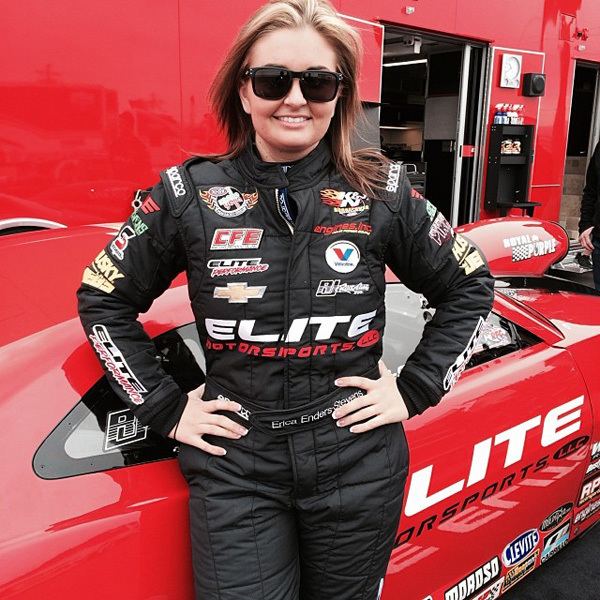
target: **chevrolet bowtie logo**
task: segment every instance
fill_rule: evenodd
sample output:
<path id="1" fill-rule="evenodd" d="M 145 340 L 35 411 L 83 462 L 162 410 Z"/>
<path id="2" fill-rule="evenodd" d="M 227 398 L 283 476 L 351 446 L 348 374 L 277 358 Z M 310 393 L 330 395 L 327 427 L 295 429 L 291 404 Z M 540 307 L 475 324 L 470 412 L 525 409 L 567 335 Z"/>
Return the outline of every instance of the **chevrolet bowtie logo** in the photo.
<path id="1" fill-rule="evenodd" d="M 215 287 L 213 298 L 227 298 L 229 303 L 247 303 L 249 298 L 262 298 L 267 286 L 256 286 L 248 287 L 247 282 L 241 282 L 237 283 L 228 283 L 226 287 Z"/>

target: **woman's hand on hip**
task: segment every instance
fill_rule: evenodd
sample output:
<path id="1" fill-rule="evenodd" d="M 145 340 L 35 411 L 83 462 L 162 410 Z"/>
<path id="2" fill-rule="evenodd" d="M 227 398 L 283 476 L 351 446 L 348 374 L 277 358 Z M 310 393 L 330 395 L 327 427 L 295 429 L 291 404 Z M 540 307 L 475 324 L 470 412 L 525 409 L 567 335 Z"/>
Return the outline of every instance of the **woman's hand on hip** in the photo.
<path id="1" fill-rule="evenodd" d="M 592 252 L 594 249 L 592 238 L 592 234 L 594 227 L 590 227 L 581 233 L 579 237 L 579 241 L 581 244 L 587 251 Z"/>
<path id="2" fill-rule="evenodd" d="M 381 359 L 379 363 L 380 378 L 375 380 L 356 376 L 343 377 L 336 380 L 336 385 L 340 387 L 355 387 L 365 390 L 366 394 L 357 398 L 335 410 L 332 416 L 337 420 L 337 425 L 341 427 L 353 425 L 349 430 L 354 433 L 362 433 L 386 424 L 403 421 L 408 418 L 408 411 L 396 384 L 396 378 L 387 368 Z M 361 421 L 365 421 L 357 425 L 353 424 Z"/>
<path id="3" fill-rule="evenodd" d="M 207 434 L 234 439 L 238 439 L 247 433 L 247 429 L 233 421 L 228 416 L 213 414 L 217 411 L 225 411 L 238 412 L 242 407 L 236 402 L 223 399 L 207 400 L 202 399 L 204 392 L 205 384 L 201 386 L 189 392 L 187 402 L 178 424 L 169 432 L 168 437 L 187 444 L 195 446 L 208 453 L 221 456 L 227 453 L 225 449 L 210 444 L 203 439 L 203 435 Z"/>

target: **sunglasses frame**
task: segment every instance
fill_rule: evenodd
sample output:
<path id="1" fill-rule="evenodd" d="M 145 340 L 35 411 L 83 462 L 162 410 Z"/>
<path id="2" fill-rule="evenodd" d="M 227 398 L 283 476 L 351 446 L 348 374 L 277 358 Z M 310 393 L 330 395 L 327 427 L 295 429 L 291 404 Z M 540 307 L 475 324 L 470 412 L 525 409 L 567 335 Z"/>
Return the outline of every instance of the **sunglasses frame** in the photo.
<path id="1" fill-rule="evenodd" d="M 340 83 L 343 79 L 343 75 L 337 72 L 318 69 L 310 69 L 302 71 L 293 71 L 289 69 L 277 67 L 257 67 L 246 69 L 243 75 L 250 78 L 252 82 L 252 89 L 255 95 L 260 98 L 273 101 L 280 100 L 288 94 L 292 86 L 294 77 L 300 80 L 300 88 L 305 99 L 310 102 L 329 102 L 334 100 L 338 92 Z M 266 69 L 283 71 L 287 74 L 291 75 L 289 86 L 281 96 L 274 98 L 267 98 L 257 93 L 256 89 L 255 76 L 257 71 L 268 70 Z M 305 81 L 304 77 L 310 73 L 324 73 L 335 76 L 335 87 L 333 95 L 330 99 L 324 100 L 316 100 L 308 98 L 303 85 Z"/>

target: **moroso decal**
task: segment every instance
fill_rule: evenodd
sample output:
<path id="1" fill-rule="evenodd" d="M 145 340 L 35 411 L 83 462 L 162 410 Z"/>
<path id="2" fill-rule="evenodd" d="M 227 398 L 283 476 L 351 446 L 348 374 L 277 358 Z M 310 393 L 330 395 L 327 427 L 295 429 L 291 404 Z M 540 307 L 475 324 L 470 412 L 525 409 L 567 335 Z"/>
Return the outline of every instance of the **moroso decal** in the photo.
<path id="1" fill-rule="evenodd" d="M 472 356 L 485 321 L 481 316 L 464 350 L 459 354 L 454 362 L 449 368 L 445 376 L 443 384 L 446 391 L 450 390 L 457 382 Z"/>
<path id="2" fill-rule="evenodd" d="M 544 544 L 540 562 L 545 562 L 564 547 L 569 541 L 571 521 L 569 521 L 557 529 L 544 539 Z"/>
<path id="3" fill-rule="evenodd" d="M 577 506 L 581 506 L 587 502 L 596 498 L 600 493 L 600 475 L 599 475 L 583 484 L 581 492 L 579 501 Z"/>
<path id="4" fill-rule="evenodd" d="M 113 255 L 119 260 L 123 260 L 124 256 L 124 252 L 128 245 L 129 240 L 133 238 L 136 235 L 131 226 L 125 225 L 119 232 L 115 239 L 111 242 L 110 246 L 110 250 Z"/>
<path id="5" fill-rule="evenodd" d="M 503 239 L 503 244 L 504 248 L 512 248 L 512 261 L 517 262 L 529 259 L 536 256 L 541 256 L 556 252 L 557 240 L 552 237 L 548 240 L 540 241 L 538 235 L 521 235 Z"/>
<path id="6" fill-rule="evenodd" d="M 505 579 L 502 592 L 504 592 L 522 579 L 535 568 L 536 561 L 539 554 L 539 550 L 536 550 L 534 554 L 527 559 L 520 563 L 505 574 Z"/>
<path id="7" fill-rule="evenodd" d="M 268 271 L 270 265 L 267 263 L 262 263 L 261 257 L 255 258 L 243 258 L 221 259 L 212 259 L 208 261 L 207 266 L 211 271 L 211 277 L 215 277 L 253 273 Z"/>
<path id="8" fill-rule="evenodd" d="M 258 192 L 248 193 L 241 193 L 233 187 L 227 186 L 214 186 L 205 191 L 199 190 L 199 194 L 202 200 L 206 203 L 208 207 L 219 215 L 226 218 L 231 218 L 239 216 L 254 207 L 257 203 L 259 199 Z"/>
<path id="9" fill-rule="evenodd" d="M 502 554 L 502 562 L 506 567 L 510 567 L 523 560 L 529 556 L 535 550 L 540 538 L 539 533 L 537 529 L 530 529 L 520 535 L 505 547 Z"/>
<path id="10" fill-rule="evenodd" d="M 257 249 L 260 245 L 263 233 L 263 229 L 245 228 L 223 229 L 219 228 L 214 231 L 210 249 L 213 250 L 230 250 Z"/>
<path id="11" fill-rule="evenodd" d="M 595 514 L 596 512 L 600 511 L 600 500 L 592 502 L 576 515 L 574 521 L 575 525 L 584 521 Z"/>
<path id="12" fill-rule="evenodd" d="M 431 224 L 429 232 L 429 236 L 436 244 L 440 246 L 452 237 L 452 227 L 443 215 L 443 214 L 439 212 Z"/>
<path id="13" fill-rule="evenodd" d="M 332 207 L 334 212 L 338 213 L 345 216 L 355 216 L 369 210 L 369 205 L 367 196 L 355 191 L 341 191 L 330 189 L 324 189 L 320 191 L 321 202 Z"/>
<path id="14" fill-rule="evenodd" d="M 350 222 L 348 223 L 341 223 L 330 226 L 320 225 L 316 225 L 313 230 L 314 233 L 325 235 L 329 235 L 341 233 L 356 233 L 368 235 L 372 232 L 372 227 L 369 223 L 359 222 L 354 223 Z"/>
<path id="15" fill-rule="evenodd" d="M 496 556 L 491 559 L 476 569 L 466 577 L 445 592 L 444 600 L 465 600 L 470 597 L 499 576 L 501 568 L 499 558 Z"/>
<path id="16" fill-rule="evenodd" d="M 106 366 L 122 389 L 126 392 L 131 401 L 138 405 L 144 402 L 142 394 L 147 392 L 146 388 L 140 383 L 130 368 L 118 347 L 115 345 L 108 332 L 107 328 L 103 325 L 94 325 L 92 328 L 93 333 L 89 335 L 95 349 Z"/>
<path id="17" fill-rule="evenodd" d="M 109 451 L 122 446 L 146 439 L 149 427 L 141 425 L 130 409 L 124 409 L 107 413 L 105 440 L 104 443 L 104 451 Z"/>
<path id="18" fill-rule="evenodd" d="M 114 282 L 118 279 L 125 277 L 117 268 L 103 249 L 94 260 L 91 266 L 85 268 L 82 282 L 93 287 L 95 287 L 105 292 L 110 293 L 114 290 Z"/>
<path id="19" fill-rule="evenodd" d="M 525 478 L 529 472 L 537 472 L 547 465 L 549 456 L 543 456 L 536 462 L 521 466 L 517 472 L 507 472 L 501 481 L 491 482 L 486 479 L 494 453 L 494 462 L 503 459 L 505 469 L 514 464 L 522 462 L 527 441 L 531 441 L 533 437 L 532 431 L 537 431 L 536 440 L 541 435 L 541 447 L 548 448 L 566 437 L 575 434 L 581 427 L 581 407 L 585 401 L 583 395 L 550 409 L 546 414 L 540 414 L 480 441 L 473 445 L 470 467 L 466 465 L 460 479 L 441 488 L 432 487 L 432 480 L 439 479 L 439 472 L 434 478 L 434 466 L 438 472 L 444 465 L 440 462 L 431 464 L 414 472 L 408 481 L 404 514 L 410 517 L 437 505 L 442 502 L 479 483 L 485 482 L 486 488 L 472 493 L 462 502 L 455 502 L 441 511 L 424 520 L 418 528 L 417 536 L 432 528 L 435 523 L 443 523 L 463 511 L 479 498 L 485 499 Z M 398 544 L 406 543 L 415 534 L 415 526 L 400 533 L 397 539 Z"/>
<path id="20" fill-rule="evenodd" d="M 554 453 L 554 459 L 557 460 L 563 459 L 570 456 L 576 452 L 588 443 L 590 438 L 587 436 L 582 436 L 569 441 Z"/>
<path id="21" fill-rule="evenodd" d="M 545 518 L 541 525 L 540 524 L 540 529 L 542 532 L 546 532 L 554 528 L 559 525 L 562 520 L 571 512 L 574 506 L 572 503 L 567 503 L 555 510 L 552 514 Z"/>
<path id="22" fill-rule="evenodd" d="M 496 600 L 499 598 L 504 581 L 504 577 L 501 578 L 485 590 L 479 594 L 473 597 L 473 600 Z"/>

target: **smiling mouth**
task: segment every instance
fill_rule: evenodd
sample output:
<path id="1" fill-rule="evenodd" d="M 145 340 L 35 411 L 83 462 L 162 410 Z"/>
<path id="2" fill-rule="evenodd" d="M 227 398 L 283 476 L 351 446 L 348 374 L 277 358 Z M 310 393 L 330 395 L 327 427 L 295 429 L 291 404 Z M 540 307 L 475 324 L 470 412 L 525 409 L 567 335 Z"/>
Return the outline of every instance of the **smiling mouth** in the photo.
<path id="1" fill-rule="evenodd" d="M 274 117 L 278 120 L 289 123 L 301 123 L 306 121 L 310 119 L 310 117 L 302 116 L 297 117 L 283 116 L 279 116 Z"/>

